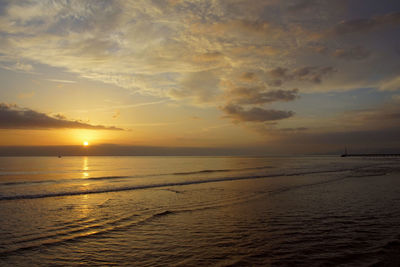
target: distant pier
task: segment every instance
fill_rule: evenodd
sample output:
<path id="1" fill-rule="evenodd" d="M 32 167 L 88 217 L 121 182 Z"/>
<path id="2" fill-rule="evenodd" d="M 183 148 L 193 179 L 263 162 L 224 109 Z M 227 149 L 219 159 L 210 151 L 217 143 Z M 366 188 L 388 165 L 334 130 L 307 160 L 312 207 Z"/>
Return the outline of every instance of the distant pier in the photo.
<path id="1" fill-rule="evenodd" d="M 400 154 L 350 154 L 344 153 L 346 154 L 342 154 L 341 157 L 400 157 Z"/>

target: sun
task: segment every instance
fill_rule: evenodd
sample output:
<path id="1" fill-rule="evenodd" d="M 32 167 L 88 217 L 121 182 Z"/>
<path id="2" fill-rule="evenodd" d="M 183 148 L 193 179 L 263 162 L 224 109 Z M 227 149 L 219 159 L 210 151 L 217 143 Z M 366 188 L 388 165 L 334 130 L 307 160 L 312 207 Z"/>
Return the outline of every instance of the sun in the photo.
<path id="1" fill-rule="evenodd" d="M 83 144 L 83 146 L 87 147 L 88 145 L 89 147 L 89 142 L 88 141 L 84 141 Z"/>

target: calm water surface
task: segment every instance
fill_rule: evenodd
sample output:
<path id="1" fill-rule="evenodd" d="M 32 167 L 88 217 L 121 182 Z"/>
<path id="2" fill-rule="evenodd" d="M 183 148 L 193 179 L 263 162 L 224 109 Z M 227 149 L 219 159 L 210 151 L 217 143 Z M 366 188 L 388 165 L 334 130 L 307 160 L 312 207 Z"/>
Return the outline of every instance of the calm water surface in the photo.
<path id="1" fill-rule="evenodd" d="M 284 157 L 245 158 L 237 157 L 67 157 L 59 158 L 41 157 L 0 158 L 0 266 L 53 265 L 83 265 L 192 266 L 266 266 L 271 265 L 302 266 L 382 266 L 400 266 L 400 160 L 396 158 Z"/>

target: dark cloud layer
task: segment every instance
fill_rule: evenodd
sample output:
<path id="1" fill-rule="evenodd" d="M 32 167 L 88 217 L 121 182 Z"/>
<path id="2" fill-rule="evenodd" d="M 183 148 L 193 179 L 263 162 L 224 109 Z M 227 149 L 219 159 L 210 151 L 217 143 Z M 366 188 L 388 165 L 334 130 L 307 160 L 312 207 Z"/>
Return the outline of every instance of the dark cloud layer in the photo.
<path id="1" fill-rule="evenodd" d="M 356 46 L 348 49 L 340 49 L 336 50 L 333 54 L 334 57 L 347 60 L 362 60 L 368 58 L 371 54 L 367 49 L 362 46 Z"/>
<path id="2" fill-rule="evenodd" d="M 353 60 L 362 60 L 366 59 L 370 57 L 372 53 L 362 45 L 356 45 L 358 46 L 353 46 L 344 48 L 340 48 L 335 50 L 331 50 L 327 47 L 325 46 L 318 46 L 314 48 L 314 51 L 320 54 L 330 56 L 341 59 L 350 61 Z"/>
<path id="3" fill-rule="evenodd" d="M 294 1 L 296 2 L 288 7 L 288 11 L 292 12 L 293 13 L 301 11 L 308 10 L 308 9 L 313 7 L 317 5 L 317 0 L 297 0 L 299 1 Z"/>
<path id="4" fill-rule="evenodd" d="M 400 12 L 393 12 L 395 13 L 390 13 L 382 15 L 378 15 L 370 18 L 365 18 L 355 19 L 343 21 L 334 27 L 332 31 L 333 35 L 339 35 L 355 33 L 359 33 L 368 32 L 386 27 L 392 26 L 396 26 L 400 25 Z"/>
<path id="5" fill-rule="evenodd" d="M 292 101 L 298 98 L 298 89 L 286 90 L 280 90 L 264 91 L 264 88 L 250 88 L 240 87 L 232 90 L 230 93 L 232 97 L 237 98 L 236 103 L 241 104 L 261 104 L 274 102 L 279 101 Z"/>
<path id="6" fill-rule="evenodd" d="M 122 130 L 124 129 L 113 127 L 114 126 L 109 127 L 101 125 L 94 125 L 78 121 L 68 120 L 63 116 L 59 115 L 52 117 L 46 114 L 42 113 L 29 109 L 25 108 L 21 108 L 15 105 L 0 103 L 0 129 L 53 129 L 64 128 L 87 129 L 110 130 Z"/>
<path id="7" fill-rule="evenodd" d="M 248 122 L 262 122 L 279 120 L 291 117 L 295 114 L 291 111 L 283 111 L 270 109 L 266 109 L 255 107 L 249 109 L 245 109 L 238 105 L 233 104 L 229 104 L 221 109 L 227 114 L 227 117 L 229 117 L 236 121 L 243 122 L 247 121 Z"/>
<path id="8" fill-rule="evenodd" d="M 310 66 L 306 66 L 292 70 L 290 70 L 287 68 L 278 67 L 273 69 L 268 72 L 269 76 L 273 79 L 271 85 L 279 86 L 285 82 L 292 81 L 302 81 L 311 82 L 317 84 L 321 83 L 324 76 L 334 73 L 336 71 L 332 66 L 324 67 Z"/>

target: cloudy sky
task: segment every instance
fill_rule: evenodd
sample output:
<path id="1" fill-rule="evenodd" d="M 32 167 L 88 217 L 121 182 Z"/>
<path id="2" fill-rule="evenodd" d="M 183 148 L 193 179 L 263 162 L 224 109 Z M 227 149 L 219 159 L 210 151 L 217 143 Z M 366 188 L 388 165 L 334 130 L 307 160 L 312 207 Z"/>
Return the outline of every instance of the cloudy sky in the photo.
<path id="1" fill-rule="evenodd" d="M 252 148 L 262 149 L 267 153 L 319 153 L 342 150 L 345 145 L 355 150 L 374 151 L 400 148 L 400 1 L 396 0 L 228 0 L 209 0 L 61 1 L 8 1 L 0 0 L 0 146 L 25 146 L 76 145 L 88 140 L 92 145 L 113 144 L 124 146 L 140 146 Z"/>

